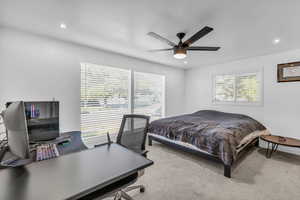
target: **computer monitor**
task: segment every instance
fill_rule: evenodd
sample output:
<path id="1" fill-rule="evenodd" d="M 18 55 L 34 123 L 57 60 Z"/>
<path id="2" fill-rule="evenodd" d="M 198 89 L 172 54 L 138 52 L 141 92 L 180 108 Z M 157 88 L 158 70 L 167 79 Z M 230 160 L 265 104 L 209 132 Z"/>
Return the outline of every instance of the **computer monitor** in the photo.
<path id="1" fill-rule="evenodd" d="M 20 101 L 19 102 L 15 102 L 10 104 L 5 111 L 2 112 L 3 121 L 7 131 L 8 147 L 10 152 L 16 156 L 20 159 L 26 159 L 30 158 L 30 154 L 29 143 L 27 125 L 25 113 L 25 109 L 24 102 Z"/>
<path id="2" fill-rule="evenodd" d="M 30 143 L 42 142 L 43 141 L 54 140 L 60 136 L 59 127 L 59 101 L 26 101 L 24 103 L 26 120 L 27 122 L 27 129 Z M 7 108 L 14 102 L 7 102 L 6 106 Z"/>

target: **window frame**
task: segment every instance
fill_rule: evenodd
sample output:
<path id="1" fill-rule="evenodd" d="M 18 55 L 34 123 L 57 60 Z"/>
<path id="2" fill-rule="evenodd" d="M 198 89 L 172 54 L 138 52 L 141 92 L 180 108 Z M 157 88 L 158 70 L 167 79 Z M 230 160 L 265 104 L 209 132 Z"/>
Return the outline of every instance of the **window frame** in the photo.
<path id="1" fill-rule="evenodd" d="M 217 73 L 212 75 L 212 96 L 211 94 L 212 100 L 212 104 L 217 105 L 228 105 L 247 106 L 263 106 L 264 99 L 263 96 L 264 92 L 263 91 L 264 86 L 263 77 L 263 71 L 255 71 L 251 72 L 246 72 L 226 73 Z M 259 100 L 255 102 L 247 102 L 237 101 L 237 77 L 245 76 L 249 76 L 252 75 L 256 75 L 257 79 L 259 83 L 258 92 L 259 96 Z M 234 100 L 232 101 L 217 101 L 215 97 L 216 95 L 216 77 L 219 76 L 234 76 Z"/>

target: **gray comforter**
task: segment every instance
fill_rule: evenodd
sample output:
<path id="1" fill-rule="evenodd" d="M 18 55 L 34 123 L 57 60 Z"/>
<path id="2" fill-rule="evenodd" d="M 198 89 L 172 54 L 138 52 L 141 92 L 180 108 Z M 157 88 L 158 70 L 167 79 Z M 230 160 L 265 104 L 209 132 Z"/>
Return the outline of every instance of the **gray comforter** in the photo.
<path id="1" fill-rule="evenodd" d="M 149 127 L 149 132 L 155 134 L 174 140 L 185 142 L 193 145 L 209 153 L 218 157 L 227 165 L 231 165 L 236 158 L 236 148 L 242 139 L 249 134 L 258 130 L 265 130 L 266 128 L 260 123 L 249 116 L 237 114 L 227 113 L 210 110 L 203 110 L 194 113 L 161 119 L 152 122 Z"/>

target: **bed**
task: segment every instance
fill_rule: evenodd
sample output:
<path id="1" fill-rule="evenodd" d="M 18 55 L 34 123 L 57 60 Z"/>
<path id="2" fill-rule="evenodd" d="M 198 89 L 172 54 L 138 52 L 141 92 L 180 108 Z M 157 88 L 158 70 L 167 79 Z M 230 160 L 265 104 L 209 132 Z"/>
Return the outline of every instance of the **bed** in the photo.
<path id="1" fill-rule="evenodd" d="M 202 110 L 191 114 L 188 114 L 172 117 L 156 120 L 150 123 L 148 138 L 149 145 L 152 145 L 153 140 L 164 144 L 208 158 L 220 162 L 224 164 L 224 176 L 231 178 L 231 167 L 241 156 L 248 149 L 255 145 L 258 145 L 258 138 L 262 135 L 268 135 L 270 134 L 266 127 L 254 119 L 248 116 L 239 114 L 227 113 L 211 110 Z"/>

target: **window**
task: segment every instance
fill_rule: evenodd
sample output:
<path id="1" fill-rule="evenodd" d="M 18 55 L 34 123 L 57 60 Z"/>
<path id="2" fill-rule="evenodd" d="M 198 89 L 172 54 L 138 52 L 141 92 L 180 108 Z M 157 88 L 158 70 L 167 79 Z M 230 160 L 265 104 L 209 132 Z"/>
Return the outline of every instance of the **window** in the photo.
<path id="1" fill-rule="evenodd" d="M 257 74 L 251 74 L 247 75 L 241 75 L 236 77 L 236 101 L 241 102 L 259 102 L 260 100 L 260 93 L 259 82 Z"/>
<path id="2" fill-rule="evenodd" d="M 102 135 L 108 132 L 113 133 L 117 132 L 122 119 L 123 114 L 129 113 L 129 93 L 130 71 L 111 67 L 93 65 L 89 64 L 82 64 L 81 69 L 81 128 L 82 136 L 87 140 L 92 137 Z"/>
<path id="3" fill-rule="evenodd" d="M 133 113 L 151 115 L 151 120 L 156 119 L 164 116 L 164 76 L 146 73 L 134 72 L 128 70 L 105 66 L 86 64 L 81 64 L 81 130 L 83 139 L 86 144 L 102 143 L 106 141 L 106 133 L 109 132 L 114 137 L 118 131 L 124 114 Z"/>
<path id="4" fill-rule="evenodd" d="M 225 101 L 234 101 L 234 93 L 235 87 L 234 89 L 235 83 L 234 85 L 235 79 L 236 78 L 232 75 L 220 75 L 215 77 L 215 101 L 221 101 L 219 102 Z"/>
<path id="5" fill-rule="evenodd" d="M 214 76 L 214 95 L 213 99 L 215 103 L 224 103 L 245 104 L 259 104 L 261 101 L 261 84 L 262 86 L 261 79 L 261 73 L 249 73 L 247 74 L 241 74 L 219 75 Z"/>
<path id="6" fill-rule="evenodd" d="M 134 72 L 134 113 L 139 114 L 143 114 L 151 116 L 151 120 L 152 120 L 158 119 L 164 116 L 164 76 L 146 73 Z"/>

